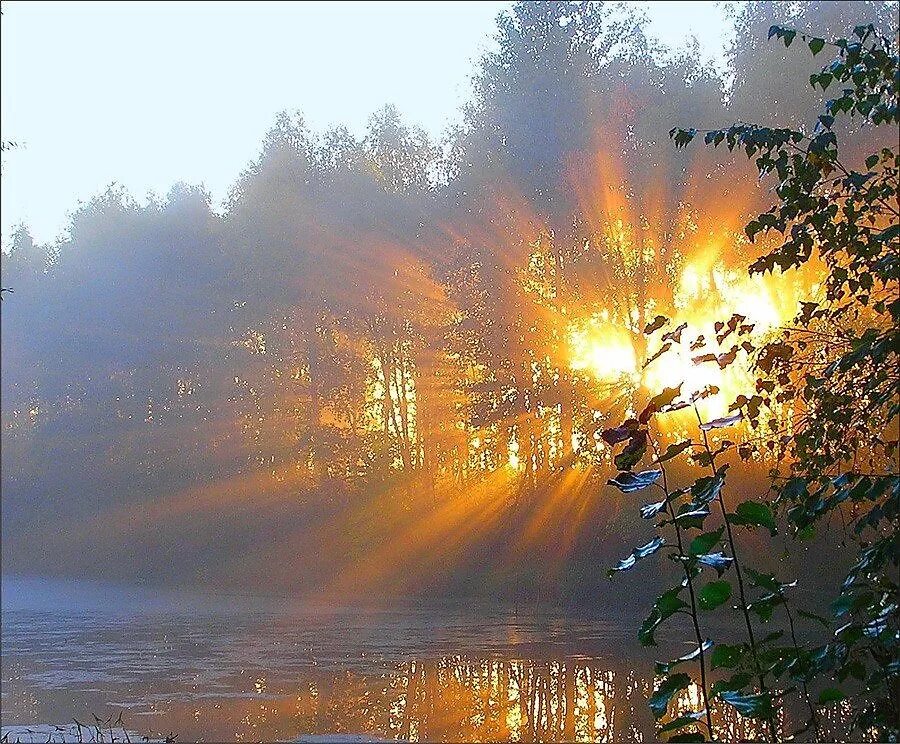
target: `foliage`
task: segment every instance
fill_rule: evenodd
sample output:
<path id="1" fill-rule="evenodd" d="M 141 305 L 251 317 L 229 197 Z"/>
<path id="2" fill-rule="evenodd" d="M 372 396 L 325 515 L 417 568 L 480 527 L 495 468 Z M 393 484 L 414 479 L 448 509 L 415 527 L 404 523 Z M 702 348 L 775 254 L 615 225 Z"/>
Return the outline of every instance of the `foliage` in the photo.
<path id="1" fill-rule="evenodd" d="M 804 303 L 792 326 L 756 351 L 757 393 L 734 404 L 763 435 L 756 446 L 785 465 L 773 470 L 773 504 L 741 503 L 725 523 L 776 528 L 775 513 L 799 539 L 838 513 L 849 541 L 857 543 L 857 558 L 841 584 L 831 608 L 838 626 L 833 639 L 808 650 L 797 646 L 792 615 L 788 614 L 793 645 L 781 648 L 768 647 L 755 658 L 774 677 L 786 676 L 801 683 L 808 700 L 808 685 L 820 678 L 841 683 L 858 679 L 863 689 L 855 706 L 857 727 L 887 741 L 898 738 L 898 676 L 900 672 L 896 532 L 900 510 L 900 478 L 896 473 L 898 402 L 897 354 L 900 337 L 898 182 L 900 159 L 894 147 L 884 147 L 853 164 L 839 157 L 838 118 L 845 117 L 897 130 L 900 77 L 895 43 L 868 24 L 855 27 L 853 38 L 831 41 L 776 25 L 768 33 L 788 46 L 803 42 L 815 56 L 829 44 L 838 53 L 833 62 L 809 78 L 810 85 L 837 94 L 825 102 L 813 132 L 746 124 L 705 132 L 705 143 L 745 152 L 762 176 L 776 175 L 778 203 L 747 224 L 746 233 L 751 242 L 770 231 L 780 236 L 780 243 L 749 266 L 752 273 L 790 270 L 816 259 L 826 267 L 821 295 Z M 767 594 L 747 606 L 764 621 L 771 619 L 774 607 L 785 603 L 785 585 L 769 575 L 748 571 L 750 583 Z M 747 715 L 771 715 L 773 700 L 760 694 L 743 695 L 729 690 L 723 699 Z M 687 146 L 699 132 L 675 128 L 670 132 L 677 148 Z M 819 693 L 819 704 L 844 698 L 848 693 L 829 686 Z M 732 664 L 731 649 L 716 661 Z M 816 726 L 816 712 L 810 702 L 811 726 Z M 742 457 L 750 457 L 753 448 L 743 448 Z"/>

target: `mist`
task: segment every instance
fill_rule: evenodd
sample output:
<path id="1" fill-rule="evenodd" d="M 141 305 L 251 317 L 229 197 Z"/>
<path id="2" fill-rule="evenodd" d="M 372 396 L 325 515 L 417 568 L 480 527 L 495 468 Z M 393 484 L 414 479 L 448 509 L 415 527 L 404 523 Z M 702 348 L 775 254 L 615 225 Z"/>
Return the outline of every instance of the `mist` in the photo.
<path id="1" fill-rule="evenodd" d="M 672 51 L 647 34 L 641 8 L 609 4 L 520 3 L 497 19 L 495 49 L 473 64 L 471 96 L 444 139 L 436 140 L 388 104 L 374 112 L 361 136 L 346 127 L 312 128 L 298 111 L 279 113 L 221 209 L 199 185 L 174 184 L 164 197 L 141 200 L 115 185 L 73 208 L 65 236 L 51 244 L 36 243 L 23 224 L 2 249 L 2 365 L 2 554 L 4 573 L 113 580 L 155 586 L 211 586 L 322 599 L 380 595 L 535 596 L 586 601 L 608 593 L 603 567 L 629 551 L 640 531 L 623 496 L 603 484 L 616 471 L 597 434 L 674 380 L 641 371 L 651 353 L 639 331 L 660 312 L 701 326 L 742 311 L 764 332 L 795 313 L 812 274 L 749 280 L 743 267 L 760 249 L 743 238 L 743 224 L 771 199 L 772 184 L 756 180 L 752 164 L 728 153 L 675 149 L 667 133 L 674 127 L 712 127 L 757 116 L 784 126 L 813 127 L 823 96 L 793 85 L 821 67 L 799 48 L 761 55 L 769 26 L 778 22 L 837 36 L 868 20 L 896 35 L 896 6 L 889 3 L 747 3 L 732 10 L 736 34 L 724 68 L 715 68 L 689 49 Z M 876 134 L 848 132 L 851 152 L 870 152 Z M 724 397 L 741 390 L 739 377 L 708 403 L 711 416 L 723 413 Z M 758 479 L 735 487 L 749 494 L 763 487 L 768 464 L 760 462 Z"/>

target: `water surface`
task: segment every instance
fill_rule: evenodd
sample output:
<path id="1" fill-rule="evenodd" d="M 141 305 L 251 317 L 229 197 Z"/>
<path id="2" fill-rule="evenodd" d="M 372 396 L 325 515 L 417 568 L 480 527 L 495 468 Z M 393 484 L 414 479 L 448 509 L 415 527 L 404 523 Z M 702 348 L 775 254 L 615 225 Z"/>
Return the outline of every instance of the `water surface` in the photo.
<path id="1" fill-rule="evenodd" d="M 633 640 L 633 627 L 606 607 L 590 612 L 559 608 L 468 603 L 410 604 L 379 609 L 304 606 L 281 600 L 182 593 L 153 594 L 80 583 L 4 579 L 2 638 L 2 724 L 10 725 L 122 716 L 129 729 L 148 736 L 176 732 L 180 741 L 290 740 L 314 734 L 360 733 L 386 739 L 445 741 L 655 741 L 646 699 L 652 685 L 652 661 L 673 649 L 641 649 Z M 753 724 L 733 716 L 720 719 L 734 737 L 753 738 Z M 678 703 L 691 704 L 698 691 L 687 690 Z"/>

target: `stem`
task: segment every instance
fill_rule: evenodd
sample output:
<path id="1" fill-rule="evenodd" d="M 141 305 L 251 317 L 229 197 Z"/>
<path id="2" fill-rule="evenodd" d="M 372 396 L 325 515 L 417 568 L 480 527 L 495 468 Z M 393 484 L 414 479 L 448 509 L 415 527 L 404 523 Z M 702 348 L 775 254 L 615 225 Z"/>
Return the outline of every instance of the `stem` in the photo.
<path id="1" fill-rule="evenodd" d="M 822 740 L 819 725 L 819 717 L 815 707 L 812 702 L 806 680 L 802 680 L 802 686 L 805 700 L 810 713 L 810 720 L 813 726 L 817 743 Z M 796 636 L 793 616 L 786 598 L 782 594 L 782 599 L 788 620 L 791 639 L 794 647 L 799 649 L 799 645 Z"/>
<path id="2" fill-rule="evenodd" d="M 682 563 L 689 591 L 690 607 L 690 614 L 695 635 L 698 646 L 698 660 L 700 671 L 702 696 L 708 733 L 710 740 L 715 740 L 708 697 L 708 691 L 705 658 L 705 653 L 703 649 L 703 639 L 698 620 L 698 613 L 692 575 L 687 565 Z M 670 502 L 670 492 L 668 488 L 666 470 L 663 465 L 659 464 L 663 480 L 662 488 L 665 494 L 666 511 L 672 519 L 680 557 L 685 555 L 681 530 L 677 522 L 673 506 Z M 654 440 L 648 433 L 648 439 L 658 461 L 659 451 Z"/>
<path id="3" fill-rule="evenodd" d="M 734 561 L 742 612 L 744 619 L 754 664 L 761 691 L 767 691 L 763 673 L 759 663 L 756 642 L 749 613 L 742 573 L 734 539 L 723 497 L 722 490 L 720 488 L 717 497 L 725 527 L 730 551 Z M 704 447 L 709 457 L 709 463 L 713 478 L 717 476 L 718 472 L 715 466 L 715 456 L 709 444 L 708 436 L 706 430 L 700 429 L 703 440 Z M 770 735 L 773 741 L 778 741 L 774 719 L 770 717 L 767 721 Z M 702 420 L 696 400 L 692 400 L 692 404 L 699 424 L 702 425 Z"/>

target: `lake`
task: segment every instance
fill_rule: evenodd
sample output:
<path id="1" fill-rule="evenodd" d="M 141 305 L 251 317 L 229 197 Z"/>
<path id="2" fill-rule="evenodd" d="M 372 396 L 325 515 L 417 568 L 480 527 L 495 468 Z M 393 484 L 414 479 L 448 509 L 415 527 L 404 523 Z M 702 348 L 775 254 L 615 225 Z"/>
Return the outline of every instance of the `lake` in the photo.
<path id="1" fill-rule="evenodd" d="M 687 647 L 642 650 L 633 639 L 633 624 L 600 605 L 593 611 L 477 603 L 406 603 L 388 608 L 316 607 L 279 599 L 178 592 L 153 593 L 89 583 L 3 578 L 2 725 L 93 722 L 92 716 L 121 718 L 129 730 L 148 737 L 176 733 L 179 741 L 291 740 L 325 734 L 365 734 L 372 738 L 441 741 L 653 741 L 655 729 L 645 701 L 653 683 L 652 660 Z M 734 738 L 754 738 L 754 724 L 722 711 L 718 718 Z M 678 703 L 688 705 L 698 692 L 689 688 Z"/>

